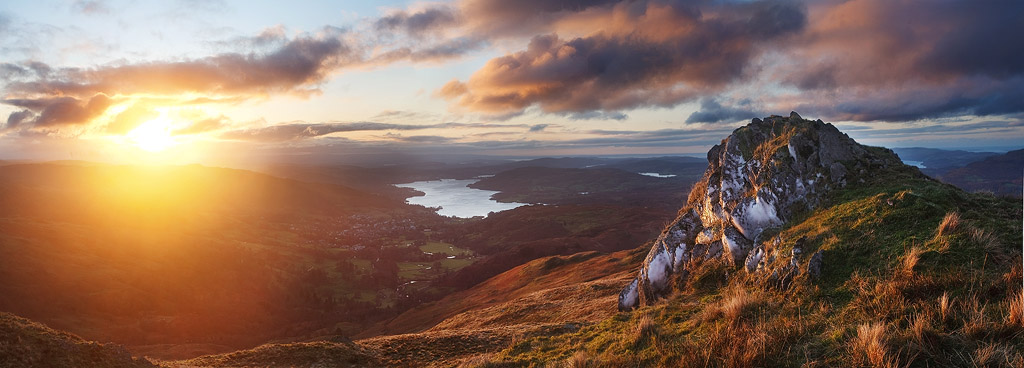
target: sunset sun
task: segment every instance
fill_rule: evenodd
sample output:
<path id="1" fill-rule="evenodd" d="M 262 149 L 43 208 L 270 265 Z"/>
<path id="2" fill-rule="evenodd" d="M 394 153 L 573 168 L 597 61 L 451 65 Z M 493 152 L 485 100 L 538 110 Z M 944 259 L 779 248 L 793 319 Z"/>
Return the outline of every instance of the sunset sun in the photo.
<path id="1" fill-rule="evenodd" d="M 158 118 L 146 122 L 140 125 L 126 135 L 132 144 L 139 148 L 148 152 L 154 153 L 161 152 L 176 144 L 174 139 L 171 134 L 169 122 L 163 118 Z"/>

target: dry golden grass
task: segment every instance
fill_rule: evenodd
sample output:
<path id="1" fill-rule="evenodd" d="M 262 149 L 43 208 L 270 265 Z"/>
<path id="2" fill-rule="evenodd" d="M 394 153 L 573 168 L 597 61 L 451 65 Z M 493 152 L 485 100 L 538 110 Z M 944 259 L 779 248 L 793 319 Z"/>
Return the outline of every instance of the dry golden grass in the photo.
<path id="1" fill-rule="evenodd" d="M 855 356 L 874 367 L 888 367 L 893 365 L 890 357 L 886 333 L 887 333 L 886 325 L 882 323 L 868 323 L 859 325 L 857 329 L 857 334 L 851 341 L 851 346 Z"/>
<path id="2" fill-rule="evenodd" d="M 951 303 L 949 297 L 948 292 L 944 292 L 943 295 L 938 298 L 938 303 L 941 320 L 944 324 L 948 320 L 949 316 L 950 308 Z"/>
<path id="3" fill-rule="evenodd" d="M 975 367 L 987 367 L 1010 366 L 1011 361 L 1010 358 L 1011 354 L 1009 348 L 1003 344 L 989 343 L 977 348 L 972 355 L 972 365 Z"/>
<path id="4" fill-rule="evenodd" d="M 961 312 L 964 318 L 962 332 L 966 336 L 976 340 L 980 340 L 986 337 L 992 330 L 992 325 L 985 311 L 987 308 L 987 303 L 981 301 L 977 294 L 973 294 L 965 302 L 961 304 Z"/>
<path id="5" fill-rule="evenodd" d="M 470 368 L 485 367 L 489 366 L 494 358 L 494 353 L 486 353 L 472 356 L 460 362 L 456 367 L 463 368 Z"/>
<path id="6" fill-rule="evenodd" d="M 937 230 L 937 235 L 941 237 L 951 234 L 958 228 L 961 223 L 961 219 L 959 213 L 955 212 L 948 212 L 940 223 Z"/>
<path id="7" fill-rule="evenodd" d="M 639 345 L 646 341 L 649 342 L 658 334 L 658 326 L 648 314 L 643 314 L 637 321 L 636 325 L 634 325 L 631 338 L 634 346 Z"/>
<path id="8" fill-rule="evenodd" d="M 706 196 L 707 188 L 708 184 L 707 177 L 702 179 L 693 184 L 693 186 L 688 196 L 687 203 L 689 207 L 693 207 L 702 201 Z M 680 212 L 689 208 L 683 207 Z"/>
<path id="9" fill-rule="evenodd" d="M 566 368 L 595 368 L 601 366 L 600 362 L 594 356 L 587 352 L 582 350 L 576 352 L 563 362 L 556 366 Z"/>
<path id="10" fill-rule="evenodd" d="M 726 298 L 722 302 L 719 308 L 725 319 L 731 323 L 736 324 L 741 321 L 745 313 L 757 307 L 764 302 L 763 296 L 759 293 L 748 293 L 745 289 L 739 288 Z"/>
<path id="11" fill-rule="evenodd" d="M 921 255 L 923 251 L 920 247 L 914 246 L 907 251 L 902 260 L 901 265 L 901 271 L 908 275 L 912 275 L 914 269 L 918 263 Z"/>
<path id="12" fill-rule="evenodd" d="M 924 347 L 932 345 L 933 342 L 937 336 L 937 334 L 932 325 L 930 318 L 925 314 L 917 314 L 914 318 L 910 326 L 911 336 L 912 338 L 919 346 Z"/>
<path id="13" fill-rule="evenodd" d="M 1024 328 L 1024 291 L 1009 295 L 1005 303 L 1006 304 L 1007 314 L 1006 324 L 1012 327 L 1020 328 Z"/>

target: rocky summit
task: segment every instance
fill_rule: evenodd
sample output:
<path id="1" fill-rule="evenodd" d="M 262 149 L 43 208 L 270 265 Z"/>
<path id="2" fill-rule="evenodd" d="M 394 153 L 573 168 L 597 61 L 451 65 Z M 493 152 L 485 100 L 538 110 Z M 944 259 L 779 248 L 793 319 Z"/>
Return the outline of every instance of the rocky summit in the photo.
<path id="1" fill-rule="evenodd" d="M 830 124 L 801 118 L 795 111 L 787 117 L 773 116 L 762 119 L 753 119 L 751 123 L 736 130 L 707 153 L 709 166 L 702 179 L 694 185 L 687 203 L 678 216 L 662 233 L 652 246 L 636 278 L 623 289 L 619 296 L 619 310 L 627 310 L 649 304 L 668 293 L 677 282 L 686 279 L 690 267 L 708 260 L 721 258 L 749 272 L 771 271 L 775 281 L 785 282 L 801 271 L 814 275 L 820 273 L 823 254 L 802 254 L 802 247 L 796 246 L 787 255 L 765 252 L 765 244 L 778 243 L 781 239 L 764 236 L 767 231 L 778 228 L 795 215 L 814 209 L 829 191 L 846 186 L 875 171 L 903 164 L 891 150 L 862 146 Z"/>

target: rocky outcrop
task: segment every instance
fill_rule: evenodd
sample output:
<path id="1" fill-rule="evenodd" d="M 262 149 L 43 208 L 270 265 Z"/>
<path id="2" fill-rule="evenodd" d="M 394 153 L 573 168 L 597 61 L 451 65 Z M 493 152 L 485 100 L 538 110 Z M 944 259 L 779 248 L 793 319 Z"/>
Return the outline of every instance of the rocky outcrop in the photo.
<path id="1" fill-rule="evenodd" d="M 886 149 L 870 149 L 857 143 L 832 125 L 823 122 L 806 120 L 793 111 L 789 117 L 775 116 L 754 120 L 749 124 L 738 129 L 708 152 L 709 166 L 702 180 L 694 185 L 687 204 L 674 222 L 667 227 L 653 245 L 636 279 L 623 289 L 619 297 L 619 310 L 626 310 L 648 304 L 668 293 L 692 265 L 714 258 L 722 257 L 749 272 L 756 272 L 781 257 L 771 244 L 779 239 L 760 239 L 765 230 L 779 227 L 799 211 L 812 209 L 819 204 L 830 190 L 845 186 L 873 168 L 900 164 L 896 156 Z M 789 256 L 793 267 L 774 268 L 772 278 L 783 284 L 799 269 L 800 251 L 795 248 Z M 822 255 L 818 253 L 811 257 L 815 261 L 814 272 L 820 275 Z"/>

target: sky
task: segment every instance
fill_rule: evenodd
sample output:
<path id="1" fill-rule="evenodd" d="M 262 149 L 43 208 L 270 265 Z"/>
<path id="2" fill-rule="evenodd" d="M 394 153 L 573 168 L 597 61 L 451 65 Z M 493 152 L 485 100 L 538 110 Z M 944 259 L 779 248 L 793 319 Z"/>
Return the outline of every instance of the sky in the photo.
<path id="1" fill-rule="evenodd" d="M 393 153 L 421 156 L 462 154 L 527 156 L 700 154 L 753 118 L 797 112 L 804 117 L 832 123 L 862 143 L 890 147 L 966 148 L 997 151 L 1024 147 L 1024 36 L 1024 1 L 791 0 L 616 0 L 294 1 L 221 1 L 17 0 L 0 3 L 0 159 L 172 163 L 237 164 L 256 161 L 325 162 L 347 156 Z"/>

